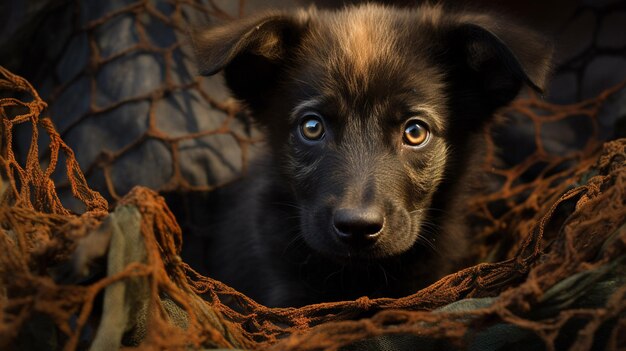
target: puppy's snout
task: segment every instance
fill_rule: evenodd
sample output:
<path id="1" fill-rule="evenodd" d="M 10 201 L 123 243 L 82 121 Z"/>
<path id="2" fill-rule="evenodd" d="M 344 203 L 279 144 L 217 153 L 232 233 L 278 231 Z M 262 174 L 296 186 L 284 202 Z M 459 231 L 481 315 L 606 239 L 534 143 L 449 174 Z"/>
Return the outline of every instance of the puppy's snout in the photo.
<path id="1" fill-rule="evenodd" d="M 369 207 L 367 208 L 345 208 L 337 209 L 334 214 L 333 222 L 337 235 L 343 242 L 354 245 L 365 245 L 374 243 L 379 236 L 384 224 L 384 216 L 382 211 L 375 207 Z"/>

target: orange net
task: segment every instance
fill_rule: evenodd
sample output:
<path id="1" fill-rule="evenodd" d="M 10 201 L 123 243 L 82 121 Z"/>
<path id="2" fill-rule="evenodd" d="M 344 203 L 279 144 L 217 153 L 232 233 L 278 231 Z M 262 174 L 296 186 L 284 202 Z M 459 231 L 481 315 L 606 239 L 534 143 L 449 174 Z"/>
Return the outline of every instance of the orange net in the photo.
<path id="1" fill-rule="evenodd" d="M 131 264 L 119 273 L 86 285 L 63 285 L 54 283 L 45 269 L 68 259 L 77 241 L 101 222 L 106 213 L 106 202 L 87 186 L 72 153 L 61 140 L 48 119 L 38 117 L 45 105 L 28 82 L 2 69 L 1 88 L 31 95 L 28 102 L 9 97 L 0 100 L 3 123 L 3 151 L 2 162 L 4 183 L 0 219 L 2 224 L 0 270 L 3 285 L 1 339 L 2 346 L 14 342 L 21 330 L 34 316 L 45 315 L 60 331 L 65 349 L 76 349 L 85 326 L 93 321 L 95 299 L 99 292 L 114 282 L 139 276 L 149 277 L 150 284 L 148 322 L 141 346 L 178 347 L 206 345 L 225 347 L 264 348 L 310 350 L 339 347 L 370 336 L 404 333 L 461 342 L 469 327 L 502 321 L 535 331 L 549 345 L 553 345 L 561 327 L 574 318 L 585 320 L 585 332 L 578 335 L 577 347 L 593 345 L 595 331 L 606 322 L 619 317 L 626 307 L 626 286 L 622 286 L 609 296 L 604 306 L 597 308 L 565 310 L 550 319 L 536 321 L 524 317 L 554 284 L 578 272 L 591 270 L 625 255 L 626 234 L 624 227 L 626 139 L 605 143 L 599 158 L 590 150 L 579 154 L 583 161 L 575 168 L 560 172 L 569 180 L 550 187 L 551 177 L 536 182 L 537 190 L 516 208 L 530 208 L 533 214 L 526 219 L 510 214 L 518 232 L 511 258 L 501 262 L 480 264 L 446 277 L 413 295 L 398 299 L 367 299 L 307 306 L 302 308 L 272 309 L 260 305 L 223 284 L 197 274 L 179 258 L 183 234 L 161 197 L 144 188 L 136 188 L 119 203 L 136 206 L 142 216 L 141 229 L 147 252 L 147 262 Z M 60 205 L 49 175 L 53 170 L 59 149 L 66 153 L 68 176 L 76 197 L 86 205 L 88 211 L 81 216 L 70 213 Z M 33 127 L 33 141 L 25 167 L 20 166 L 12 152 L 11 136 L 14 126 L 29 122 Z M 426 312 L 467 297 L 498 296 L 490 307 L 470 312 Z M 186 329 L 173 326 L 162 307 L 162 296 L 170 298 L 186 312 L 188 324 Z M 37 131 L 42 127 L 50 137 L 51 163 L 44 171 L 40 168 L 37 151 Z M 572 200 L 576 204 L 559 230 L 547 231 L 559 206 Z M 613 328 L 607 345 L 623 345 L 624 322 L 622 318 Z M 533 104 L 547 105 L 532 98 L 518 101 L 512 108 Z M 605 95 L 578 107 L 598 106 Z M 562 194 L 585 174 L 591 178 Z M 502 198 L 515 195 L 515 187 L 505 188 Z M 476 200 L 477 206 L 493 199 L 487 195 Z M 514 288 L 505 290 L 525 278 L 525 282 Z M 217 318 L 206 318 L 207 309 Z M 612 235 L 610 247 L 602 249 Z M 547 250 L 543 241 L 552 242 Z M 371 318 L 355 319 L 374 314 Z"/>
<path id="2" fill-rule="evenodd" d="M 239 107 L 230 100 L 219 102 L 205 90 L 203 80 L 193 79 L 191 83 L 174 82 L 170 70 L 180 43 L 157 49 L 150 41 L 138 19 L 139 43 L 104 59 L 94 48 L 89 66 L 78 77 L 59 88 L 56 98 L 78 79 L 88 78 L 91 101 L 88 109 L 64 129 L 65 133 L 87 120 L 135 101 L 149 102 L 148 129 L 134 141 L 114 151 L 104 150 L 85 167 L 87 175 L 103 170 L 106 196 L 118 201 L 113 213 L 102 195 L 90 189 L 71 149 L 66 145 L 46 114 L 46 105 L 28 81 L 0 68 L 0 113 L 2 120 L 0 204 L 0 299 L 0 348 L 24 348 L 35 337 L 47 337 L 46 348 L 76 350 L 98 341 L 110 315 L 105 297 L 122 284 L 135 287 L 139 297 L 125 299 L 143 307 L 126 311 L 122 343 L 147 349 L 160 348 L 215 347 L 287 350 L 334 350 L 373 337 L 412 335 L 422 345 L 457 346 L 475 342 L 495 328 L 506 327 L 528 337 L 548 349 L 620 348 L 626 346 L 626 288 L 624 264 L 626 253 L 626 139 L 604 142 L 599 134 L 599 115 L 609 99 L 626 86 L 625 81 L 590 99 L 572 105 L 553 105 L 531 94 L 517 99 L 503 114 L 527 119 L 533 125 L 535 150 L 519 162 L 508 166 L 497 162 L 495 138 L 488 133 L 488 155 L 484 169 L 494 177 L 489 191 L 473 198 L 473 231 L 477 233 L 475 258 L 479 264 L 457 272 L 412 295 L 397 299 L 383 298 L 327 303 L 296 308 L 267 308 L 219 282 L 199 274 L 179 258 L 184 235 L 162 197 L 153 191 L 139 186 L 122 197 L 112 174 L 117 162 L 152 139 L 164 143 L 172 155 L 170 180 L 154 187 L 160 191 L 206 191 L 222 184 L 196 185 L 183 177 L 180 143 L 209 136 L 230 135 L 242 149 L 242 165 L 245 169 L 248 146 L 256 140 L 236 123 Z M 107 252 L 84 252 L 85 241 L 96 234 L 128 230 L 129 226 L 115 225 L 129 207 L 138 213 L 138 233 L 146 254 L 112 273 L 110 263 L 106 275 L 91 275 L 79 282 L 64 282 L 61 268 L 83 255 L 94 261 L 104 258 Z M 102 106 L 97 103 L 97 73 L 117 58 L 138 51 L 162 55 L 165 64 L 164 85 L 148 93 Z M 157 128 L 156 103 L 179 91 L 196 92 L 217 111 L 224 113 L 223 123 L 217 127 L 171 136 Z M 147 1 L 141 1 L 92 21 L 82 28 L 94 43 L 94 29 L 119 15 L 151 16 L 181 32 L 185 8 L 221 18 L 230 16 L 214 5 L 200 6 L 192 1 L 172 1 L 171 13 L 166 16 Z M 548 153 L 542 132 L 545 125 L 565 120 L 577 115 L 589 122 L 589 136 L 582 147 L 565 154 Z M 15 132 L 24 128 L 32 135 L 27 152 L 15 153 Z M 80 215 L 68 209 L 58 192 L 67 188 L 82 205 Z M 476 308 L 454 309 L 452 305 L 470 301 L 483 301 Z M 597 287 L 605 294 L 597 301 L 585 301 Z M 66 180 L 56 189 L 54 182 L 63 172 Z"/>
<path id="3" fill-rule="evenodd" d="M 484 166 L 485 171 L 491 175 L 498 186 L 488 193 L 474 197 L 472 201 L 472 211 L 477 227 L 475 231 L 487 245 L 483 245 L 477 256 L 484 259 L 488 257 L 492 260 L 501 260 L 512 256 L 518 246 L 500 242 L 495 249 L 491 244 L 502 239 L 503 233 L 518 240 L 532 232 L 538 220 L 537 215 L 544 215 L 547 210 L 546 204 L 552 204 L 567 190 L 578 184 L 580 178 L 596 161 L 597 152 L 604 142 L 600 136 L 600 116 L 608 100 L 626 86 L 625 81 L 604 91 L 596 97 L 570 105 L 555 105 L 542 100 L 534 95 L 519 98 L 501 112 L 504 116 L 520 115 L 529 120 L 535 133 L 534 138 L 535 150 L 518 163 L 506 168 L 499 165 L 496 145 L 488 130 L 486 139 L 488 150 Z M 580 148 L 575 148 L 563 154 L 549 153 L 544 145 L 546 139 L 542 135 L 542 129 L 547 124 L 566 121 L 572 117 L 583 118 L 588 121 L 587 139 Z M 525 175 L 534 170 L 531 180 Z M 485 252 L 485 248 L 491 248 L 495 251 Z M 555 237 L 546 237 L 550 242 Z"/>
<path id="4" fill-rule="evenodd" d="M 207 4 L 186 0 L 179 0 L 158 5 L 148 0 L 141 0 L 125 6 L 111 5 L 112 10 L 99 18 L 94 15 L 90 6 L 79 1 L 75 3 L 77 19 L 82 25 L 73 36 L 72 42 L 80 42 L 88 52 L 82 62 L 73 62 L 72 74 L 61 78 L 62 82 L 49 94 L 53 112 L 66 116 L 56 121 L 61 135 L 77 144 L 75 134 L 94 132 L 81 129 L 87 124 L 99 119 L 113 119 L 112 115 L 135 109 L 124 117 L 129 121 L 118 120 L 128 128 L 127 134 L 135 136 L 132 140 L 116 141 L 103 140 L 102 150 L 87 153 L 81 164 L 88 178 L 94 179 L 99 191 L 109 199 L 118 200 L 136 183 L 143 184 L 160 191 L 208 191 L 236 179 L 234 169 L 245 171 L 248 162 L 251 145 L 259 140 L 249 132 L 240 105 L 233 99 L 218 99 L 214 90 L 219 78 L 207 79 L 198 76 L 186 39 L 189 22 L 206 22 L 233 20 L 233 15 L 211 1 Z M 138 153 L 154 154 L 155 162 L 161 162 L 158 172 L 153 172 L 152 177 L 159 179 L 147 184 L 146 178 L 133 174 L 133 159 Z M 116 78 L 119 64 L 129 70 L 136 70 L 147 83 L 124 89 L 124 81 Z M 236 148 L 240 160 L 223 160 L 220 155 L 203 156 L 194 151 L 198 149 L 220 148 L 222 153 Z M 210 173 L 228 173 L 216 179 L 199 180 L 193 164 L 188 159 L 206 166 Z M 89 102 L 77 105 L 72 102 L 78 89 Z M 103 33 L 108 29 L 124 37 L 103 39 Z M 246 2 L 240 0 L 237 13 L 241 16 Z M 186 120 L 192 114 L 206 114 L 193 121 Z M 62 193 L 69 184 L 60 181 L 58 187 Z M 115 140 L 117 136 L 109 135 L 110 139 Z M 154 31 L 162 35 L 155 38 Z M 117 40 L 122 44 L 110 44 Z M 125 91 L 129 97 L 118 91 Z"/>

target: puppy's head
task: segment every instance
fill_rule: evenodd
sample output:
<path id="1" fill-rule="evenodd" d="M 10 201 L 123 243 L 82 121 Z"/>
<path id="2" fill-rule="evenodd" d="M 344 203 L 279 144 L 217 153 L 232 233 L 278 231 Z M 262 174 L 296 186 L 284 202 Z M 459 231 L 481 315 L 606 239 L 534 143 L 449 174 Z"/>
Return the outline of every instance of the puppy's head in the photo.
<path id="1" fill-rule="evenodd" d="M 545 81 L 552 50 L 547 42 L 532 32 L 507 22 L 501 23 L 486 15 L 446 13 L 439 7 L 423 7 L 412 10 L 403 10 L 371 5 L 334 12 L 310 10 L 292 14 L 276 13 L 232 23 L 220 28 L 194 33 L 193 40 L 202 72 L 208 76 L 224 70 L 226 82 L 235 96 L 246 103 L 261 126 L 265 127 L 281 179 L 299 202 L 302 235 L 310 247 L 328 256 L 376 258 L 398 255 L 413 246 L 428 225 L 428 213 L 436 205 L 441 207 L 438 190 L 453 183 L 466 166 L 472 140 L 489 120 L 496 109 L 510 102 L 524 84 L 541 91 Z"/>

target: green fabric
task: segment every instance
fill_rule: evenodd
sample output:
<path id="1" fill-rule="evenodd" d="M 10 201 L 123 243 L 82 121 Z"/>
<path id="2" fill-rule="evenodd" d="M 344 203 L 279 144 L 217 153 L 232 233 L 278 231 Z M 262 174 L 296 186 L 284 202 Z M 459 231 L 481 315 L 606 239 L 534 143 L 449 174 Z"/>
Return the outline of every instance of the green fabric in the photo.
<path id="1" fill-rule="evenodd" d="M 90 349 L 91 351 L 117 349 L 121 346 L 136 346 L 140 344 L 147 333 L 149 290 L 149 282 L 146 277 L 125 279 L 110 285 L 105 289 L 104 303 L 101 321 Z M 119 273 L 131 262 L 146 262 L 146 251 L 143 237 L 140 230 L 142 218 L 138 210 L 132 206 L 120 206 L 105 221 L 103 226 L 112 233 L 107 260 L 108 264 L 106 274 L 110 276 Z M 228 334 L 214 311 L 199 297 L 190 295 L 190 303 L 195 302 L 194 306 L 199 319 L 207 321 L 223 334 L 233 345 L 238 345 L 236 337 Z M 183 329 L 187 329 L 189 322 L 187 312 L 165 294 L 161 294 L 161 306 L 168 316 L 170 323 Z"/>
<path id="2" fill-rule="evenodd" d="M 86 328 L 84 332 L 86 339 L 92 332 L 96 334 L 89 350 L 109 350 L 118 349 L 122 346 L 138 346 L 146 335 L 147 321 L 147 307 L 149 283 L 145 277 L 125 279 L 110 285 L 104 291 L 103 308 L 101 321 L 96 331 Z M 626 285 L 626 255 L 605 265 L 573 275 L 557 283 L 545 293 L 528 314 L 522 317 L 533 320 L 550 318 L 567 309 L 600 307 L 605 305 L 607 298 L 620 287 Z M 74 268 L 79 270 L 90 265 L 85 260 L 92 259 L 100 253 L 107 255 L 106 275 L 110 276 L 119 273 L 131 262 L 146 262 L 146 252 L 140 228 L 142 219 L 138 210 L 132 206 L 120 206 L 106 218 L 102 225 L 83 239 L 83 246 L 89 246 L 89 249 L 78 250 L 74 262 Z M 533 332 L 505 323 L 499 323 L 477 332 L 470 331 L 467 336 L 468 350 L 491 350 L 544 349 L 543 345 Z M 345 351 L 400 351 L 454 349 L 444 342 L 413 335 L 391 334 L 360 341 L 341 349 Z M 58 345 L 54 325 L 45 315 L 32 318 L 20 332 L 20 350 L 56 349 Z M 438 309 L 435 313 L 451 312 L 462 313 L 487 308 L 497 301 L 497 297 L 461 300 Z M 161 303 L 173 324 L 184 329 L 188 327 L 188 317 L 186 312 L 166 296 L 161 296 Z M 199 316 L 209 321 L 219 330 L 223 330 L 215 313 L 202 302 L 196 296 Z M 578 331 L 577 324 L 564 327 L 562 334 L 568 343 L 574 340 Z M 606 241 L 599 254 L 611 246 L 620 231 L 626 230 L 625 225 Z M 236 337 L 225 333 L 226 338 L 236 345 Z M 87 277 L 98 272 L 76 272 Z"/>
<path id="3" fill-rule="evenodd" d="M 104 294 L 103 311 L 100 323 L 95 338 L 91 344 L 90 351 L 101 351 L 119 349 L 124 332 L 138 324 L 129 316 L 137 316 L 139 311 L 145 310 L 145 306 L 148 301 L 148 280 L 144 277 L 134 277 L 116 282 L 106 287 Z M 145 262 L 147 255 L 140 229 L 141 223 L 141 215 L 137 209 L 131 206 L 120 206 L 104 221 L 102 228 L 111 232 L 107 263 L 107 275 L 113 275 L 122 272 L 127 265 L 134 262 Z"/>
<path id="4" fill-rule="evenodd" d="M 605 305 L 607 299 L 619 288 L 626 285 L 626 256 L 622 256 L 616 260 L 592 270 L 581 272 L 571 276 L 557 283 L 544 294 L 539 302 L 525 318 L 532 320 L 536 320 L 548 318 L 555 316 L 561 311 L 569 309 L 601 307 Z M 533 349 L 542 350 L 544 346 L 540 339 L 532 332 L 510 324 L 500 323 L 487 328 L 477 333 L 470 332 L 467 336 L 468 344 L 467 350 L 478 351 L 505 350 L 509 351 Z M 429 350 L 454 349 L 449 345 L 438 341 L 412 335 L 386 335 L 361 341 L 344 348 L 343 351 L 390 351 Z M 436 310 L 435 312 L 469 312 L 489 307 L 498 299 L 492 298 L 465 299 L 455 302 Z M 578 329 L 577 324 L 566 325 L 562 331 L 564 338 L 570 341 L 574 340 Z M 605 248 L 610 246 L 613 237 L 608 240 Z"/>

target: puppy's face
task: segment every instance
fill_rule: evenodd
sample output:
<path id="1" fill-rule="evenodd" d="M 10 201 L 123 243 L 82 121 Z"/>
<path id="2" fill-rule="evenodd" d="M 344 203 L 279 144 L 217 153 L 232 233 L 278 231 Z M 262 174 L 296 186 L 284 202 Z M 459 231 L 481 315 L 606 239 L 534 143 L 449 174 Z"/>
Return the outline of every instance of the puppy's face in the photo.
<path id="1" fill-rule="evenodd" d="M 284 141 L 276 154 L 299 202 L 302 234 L 309 245 L 320 252 L 337 257 L 381 257 L 402 253 L 416 242 L 433 195 L 445 171 L 448 149 L 446 138 L 447 120 L 446 96 L 441 72 L 422 51 L 404 47 L 404 42 L 420 46 L 420 38 L 407 31 L 394 31 L 392 18 L 381 18 L 377 12 L 362 12 L 348 18 L 326 17 L 318 19 L 310 34 L 303 38 L 296 55 L 297 59 L 289 69 L 281 88 L 284 93 L 270 111 L 280 111 L 279 103 L 288 107 L 277 121 L 286 122 L 285 126 L 270 128 L 272 134 L 285 133 L 271 137 Z M 334 22 L 346 24 L 334 26 Z"/>
<path id="2" fill-rule="evenodd" d="M 543 46 L 531 32 L 495 33 L 485 27 L 500 28 L 484 16 L 451 15 L 447 19 L 439 8 L 421 8 L 409 12 L 369 5 L 337 12 L 308 11 L 293 15 L 270 15 L 196 35 L 196 48 L 205 73 L 211 74 L 225 67 L 226 81 L 236 96 L 248 103 L 256 119 L 266 128 L 280 177 L 298 201 L 301 233 L 309 246 L 321 253 L 337 258 L 380 258 L 401 254 L 433 232 L 427 217 L 433 207 L 443 183 L 457 179 L 468 156 L 468 145 L 497 108 L 512 100 L 524 82 L 536 88 L 543 83 L 549 53 Z M 545 54 L 532 57 L 526 51 L 516 53 L 509 47 L 524 39 L 534 41 L 527 50 L 543 50 Z"/>

